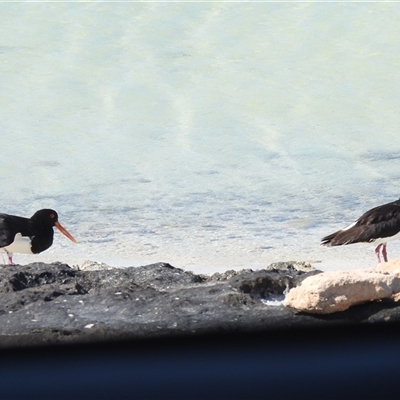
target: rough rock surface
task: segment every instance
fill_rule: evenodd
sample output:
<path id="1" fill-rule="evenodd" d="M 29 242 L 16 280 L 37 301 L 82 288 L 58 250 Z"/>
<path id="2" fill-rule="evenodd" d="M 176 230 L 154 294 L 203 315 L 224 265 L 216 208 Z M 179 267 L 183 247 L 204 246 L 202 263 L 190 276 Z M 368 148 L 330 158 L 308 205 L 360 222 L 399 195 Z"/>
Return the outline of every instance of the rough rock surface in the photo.
<path id="1" fill-rule="evenodd" d="M 377 270 L 387 272 L 392 272 L 397 274 L 400 275 L 400 259 L 396 259 L 391 261 L 379 263 L 377 267 Z"/>
<path id="2" fill-rule="evenodd" d="M 366 269 L 330 271 L 322 273 L 316 276 L 309 277 L 302 282 L 301 285 L 290 290 L 285 299 L 284 305 L 290 307 L 306 312 L 312 313 L 327 314 L 346 310 L 351 306 L 375 300 L 381 300 L 387 298 L 392 298 L 395 294 L 400 292 L 400 276 L 394 272 L 388 272 L 384 265 L 377 269 Z"/>
<path id="3" fill-rule="evenodd" d="M 303 279 L 320 271 L 305 272 L 296 268 L 296 263 L 276 263 L 264 270 L 229 271 L 211 276 L 199 275 L 162 263 L 139 267 L 114 268 L 94 263 L 86 263 L 78 269 L 59 263 L 49 264 L 37 263 L 21 266 L 0 266 L 0 347 L 50 343 L 143 337 L 216 332 L 250 331 L 327 324 L 393 321 L 400 320 L 400 304 L 388 301 L 355 307 L 338 315 L 316 316 L 300 313 L 275 301 L 269 303 L 267 299 L 283 298 L 283 294 L 291 288 L 298 286 Z"/>

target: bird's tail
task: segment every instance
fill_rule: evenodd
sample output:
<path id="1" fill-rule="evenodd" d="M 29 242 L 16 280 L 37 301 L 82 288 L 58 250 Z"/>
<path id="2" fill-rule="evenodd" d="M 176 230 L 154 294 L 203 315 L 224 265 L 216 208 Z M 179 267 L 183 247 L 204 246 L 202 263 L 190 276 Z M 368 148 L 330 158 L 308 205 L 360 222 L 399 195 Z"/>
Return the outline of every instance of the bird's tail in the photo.
<path id="1" fill-rule="evenodd" d="M 332 246 L 338 246 L 367 241 L 364 234 L 362 227 L 352 227 L 351 229 L 347 229 L 338 231 L 327 236 L 321 239 L 321 245 L 329 247 Z"/>
<path id="2" fill-rule="evenodd" d="M 322 238 L 321 241 L 320 245 L 323 246 L 329 247 L 334 246 L 336 245 L 334 241 L 335 237 L 342 231 L 338 231 Z"/>

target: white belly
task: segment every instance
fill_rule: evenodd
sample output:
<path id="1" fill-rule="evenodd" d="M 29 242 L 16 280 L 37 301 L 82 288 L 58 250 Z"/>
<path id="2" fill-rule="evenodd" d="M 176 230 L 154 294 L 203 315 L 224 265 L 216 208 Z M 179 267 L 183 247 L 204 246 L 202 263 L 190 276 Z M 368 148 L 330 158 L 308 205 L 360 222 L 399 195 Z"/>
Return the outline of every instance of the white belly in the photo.
<path id="1" fill-rule="evenodd" d="M 393 240 L 400 239 L 400 232 L 399 232 L 393 236 L 384 238 L 378 238 L 370 242 L 373 243 L 376 245 L 384 243 L 386 243 Z"/>
<path id="2" fill-rule="evenodd" d="M 3 248 L 5 249 L 10 253 L 16 253 L 33 254 L 31 248 L 31 241 L 30 237 L 26 237 L 21 235 L 21 233 L 17 233 L 15 236 L 13 243 Z"/>

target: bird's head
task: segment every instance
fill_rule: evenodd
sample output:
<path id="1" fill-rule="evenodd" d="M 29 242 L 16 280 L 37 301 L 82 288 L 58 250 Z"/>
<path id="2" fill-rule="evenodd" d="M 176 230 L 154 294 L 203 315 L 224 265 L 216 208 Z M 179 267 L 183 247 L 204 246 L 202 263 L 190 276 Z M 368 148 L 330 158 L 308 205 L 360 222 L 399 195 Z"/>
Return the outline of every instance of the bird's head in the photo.
<path id="1" fill-rule="evenodd" d="M 73 242 L 77 243 L 77 242 L 73 236 L 58 222 L 58 216 L 57 212 L 51 209 L 42 209 L 38 211 L 31 217 L 32 221 L 43 224 L 53 227 L 54 226 L 62 233 Z"/>

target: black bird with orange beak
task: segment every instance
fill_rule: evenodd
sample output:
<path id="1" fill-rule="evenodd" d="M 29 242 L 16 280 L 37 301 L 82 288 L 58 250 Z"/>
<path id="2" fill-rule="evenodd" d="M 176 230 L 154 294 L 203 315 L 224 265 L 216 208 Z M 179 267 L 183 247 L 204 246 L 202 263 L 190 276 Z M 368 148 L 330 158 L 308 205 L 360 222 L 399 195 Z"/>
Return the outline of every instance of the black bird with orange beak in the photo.
<path id="1" fill-rule="evenodd" d="M 13 264 L 12 257 L 13 253 L 36 254 L 40 253 L 52 246 L 54 233 L 53 228 L 54 226 L 60 230 L 63 234 L 73 242 L 77 243 L 73 236 L 58 222 L 58 216 L 57 212 L 51 209 L 41 209 L 34 214 L 31 218 L 22 217 L 0 213 L 0 249 L 6 252 L 8 259 L 8 264 Z"/>

